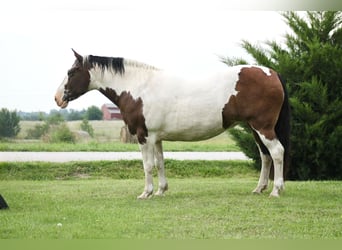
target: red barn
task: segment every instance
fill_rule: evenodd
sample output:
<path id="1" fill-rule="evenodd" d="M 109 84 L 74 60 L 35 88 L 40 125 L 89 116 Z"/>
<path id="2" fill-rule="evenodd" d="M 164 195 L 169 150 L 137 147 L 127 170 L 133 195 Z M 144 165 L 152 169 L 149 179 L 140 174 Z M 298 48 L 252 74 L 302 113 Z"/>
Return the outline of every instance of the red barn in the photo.
<path id="1" fill-rule="evenodd" d="M 101 108 L 103 115 L 103 120 L 111 120 L 122 119 L 122 116 L 119 109 L 116 105 L 112 104 L 103 104 Z"/>

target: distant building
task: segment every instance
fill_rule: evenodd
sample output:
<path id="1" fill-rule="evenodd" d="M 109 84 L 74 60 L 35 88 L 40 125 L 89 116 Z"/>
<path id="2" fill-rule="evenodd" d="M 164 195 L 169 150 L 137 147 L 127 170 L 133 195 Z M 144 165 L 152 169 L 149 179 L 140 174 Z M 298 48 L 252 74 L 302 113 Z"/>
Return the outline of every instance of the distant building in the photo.
<path id="1" fill-rule="evenodd" d="M 122 119 L 122 116 L 119 109 L 116 105 L 112 104 L 103 104 L 101 108 L 103 115 L 103 120 L 111 120 Z"/>

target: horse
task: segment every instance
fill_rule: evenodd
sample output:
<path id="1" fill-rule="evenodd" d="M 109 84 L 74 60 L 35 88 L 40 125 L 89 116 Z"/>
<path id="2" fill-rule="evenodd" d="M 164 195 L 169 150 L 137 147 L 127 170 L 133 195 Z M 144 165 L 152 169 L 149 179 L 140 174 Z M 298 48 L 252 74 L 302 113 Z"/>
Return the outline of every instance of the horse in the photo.
<path id="1" fill-rule="evenodd" d="M 142 155 L 145 178 L 144 192 L 136 198 L 143 199 L 151 197 L 154 191 L 152 175 L 153 166 L 158 169 L 159 186 L 155 195 L 163 195 L 168 189 L 168 183 L 165 174 L 162 141 L 196 141 L 208 139 L 222 133 L 237 122 L 246 121 L 252 130 L 261 158 L 261 171 L 258 183 L 252 193 L 261 194 L 268 186 L 271 167 L 274 171 L 273 186 L 270 197 L 279 197 L 280 193 L 284 188 L 285 172 L 289 162 L 289 120 L 290 114 L 288 97 L 284 82 L 278 73 L 267 67 L 252 65 L 240 65 L 199 77 L 188 77 L 180 76 L 144 63 L 120 57 L 109 57 L 89 55 L 83 56 L 72 50 L 76 59 L 55 94 L 55 101 L 60 108 L 66 108 L 69 102 L 74 100 L 89 91 L 97 90 L 105 96 L 119 108 L 124 121 L 132 135 L 136 135 Z"/>

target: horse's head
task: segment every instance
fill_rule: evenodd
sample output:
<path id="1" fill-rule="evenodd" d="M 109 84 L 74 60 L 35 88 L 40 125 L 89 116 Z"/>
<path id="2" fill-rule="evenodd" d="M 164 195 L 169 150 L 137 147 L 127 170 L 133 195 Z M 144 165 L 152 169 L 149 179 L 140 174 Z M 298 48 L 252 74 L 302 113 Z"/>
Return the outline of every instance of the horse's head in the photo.
<path id="1" fill-rule="evenodd" d="M 74 54 L 76 58 L 75 62 L 72 67 L 68 70 L 67 75 L 60 86 L 58 88 L 55 96 L 55 100 L 58 106 L 62 108 L 66 108 L 69 102 L 77 98 L 87 92 L 89 88 L 90 80 L 89 67 L 84 64 L 83 57 L 73 50 Z"/>

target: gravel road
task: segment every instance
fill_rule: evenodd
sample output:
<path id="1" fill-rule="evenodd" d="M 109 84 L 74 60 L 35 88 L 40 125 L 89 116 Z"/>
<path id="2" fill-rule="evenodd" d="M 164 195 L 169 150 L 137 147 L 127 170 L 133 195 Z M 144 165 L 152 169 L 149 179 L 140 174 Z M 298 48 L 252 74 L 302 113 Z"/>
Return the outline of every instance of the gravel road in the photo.
<path id="1" fill-rule="evenodd" d="M 140 152 L 0 152 L 0 162 L 26 162 L 33 161 L 56 162 L 83 161 L 93 161 L 108 160 L 112 161 L 125 160 L 133 160 L 137 159 L 141 161 L 142 157 Z M 242 152 L 164 152 L 165 159 L 186 160 L 249 160 Z"/>

